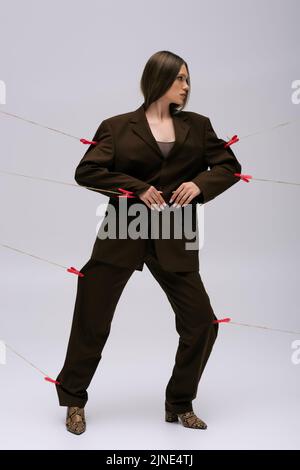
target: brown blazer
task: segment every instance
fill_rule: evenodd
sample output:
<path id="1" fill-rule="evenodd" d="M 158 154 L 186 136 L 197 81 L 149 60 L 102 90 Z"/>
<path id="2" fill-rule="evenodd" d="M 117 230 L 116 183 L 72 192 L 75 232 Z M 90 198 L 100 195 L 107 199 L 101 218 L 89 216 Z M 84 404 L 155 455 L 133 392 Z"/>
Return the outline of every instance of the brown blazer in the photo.
<path id="1" fill-rule="evenodd" d="M 116 191 L 120 188 L 132 191 L 137 195 L 153 185 L 158 190 L 163 191 L 162 195 L 166 203 L 170 205 L 169 199 L 181 183 L 192 181 L 201 189 L 201 193 L 191 201 L 193 216 L 193 230 L 198 230 L 196 203 L 205 204 L 241 180 L 234 173 L 241 173 L 241 166 L 230 147 L 224 148 L 225 141 L 217 137 L 209 118 L 196 112 L 182 111 L 173 117 L 176 140 L 167 157 L 164 157 L 152 133 L 145 114 L 145 102 L 134 111 L 114 116 L 103 120 L 96 131 L 93 141 L 98 141 L 97 145 L 91 144 L 76 168 L 75 179 L 79 185 Z M 93 248 L 91 257 L 117 266 L 133 268 L 141 271 L 144 265 L 143 261 L 147 246 L 147 238 L 114 238 L 101 239 L 97 236 Z M 182 238 L 159 238 L 154 240 L 157 255 L 163 269 L 170 271 L 199 271 L 199 249 L 187 250 L 185 242 L 192 242 L 183 233 Z M 137 197 L 124 199 L 100 190 L 99 192 L 109 197 L 108 204 L 113 204 L 118 214 L 119 204 L 127 203 L 128 210 L 133 203 L 143 203 L 148 212 L 150 226 L 151 210 Z M 133 217 L 129 215 L 127 222 L 131 221 Z M 173 210 L 184 211 L 185 207 Z M 161 218 L 162 212 L 157 212 Z M 171 215 L 170 226 L 173 219 Z"/>

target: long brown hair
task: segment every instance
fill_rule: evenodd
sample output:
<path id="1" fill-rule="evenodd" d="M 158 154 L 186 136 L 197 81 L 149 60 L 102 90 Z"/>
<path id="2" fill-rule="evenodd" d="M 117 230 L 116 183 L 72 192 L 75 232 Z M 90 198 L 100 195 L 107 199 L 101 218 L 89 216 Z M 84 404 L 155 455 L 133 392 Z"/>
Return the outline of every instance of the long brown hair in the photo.
<path id="1" fill-rule="evenodd" d="M 169 51 L 164 50 L 154 53 L 148 60 L 143 71 L 140 83 L 141 90 L 144 96 L 145 108 L 147 109 L 150 104 L 163 96 L 172 85 L 182 65 L 186 66 L 188 73 L 188 77 L 187 82 L 189 86 L 189 89 L 183 105 L 178 105 L 175 103 L 170 103 L 170 114 L 176 114 L 184 109 L 188 101 L 191 87 L 190 84 L 190 77 L 187 63 L 179 56 Z"/>

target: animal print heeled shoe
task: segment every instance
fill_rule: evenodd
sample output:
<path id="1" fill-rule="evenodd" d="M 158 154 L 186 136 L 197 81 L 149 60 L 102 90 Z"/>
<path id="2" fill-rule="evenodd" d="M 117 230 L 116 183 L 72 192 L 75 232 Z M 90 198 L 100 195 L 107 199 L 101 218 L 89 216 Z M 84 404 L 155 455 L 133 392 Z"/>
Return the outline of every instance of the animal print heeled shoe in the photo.
<path id="1" fill-rule="evenodd" d="M 76 407 L 69 407 L 67 408 L 66 419 L 66 426 L 67 430 L 75 434 L 82 434 L 86 429 L 86 422 L 85 417 L 84 408 Z"/>
<path id="2" fill-rule="evenodd" d="M 197 429 L 206 429 L 207 427 L 206 423 L 204 421 L 197 417 L 193 411 L 188 411 L 184 413 L 179 413 L 171 412 L 166 410 L 165 413 L 165 421 L 170 422 L 177 422 L 179 417 L 180 423 L 185 427 L 187 427 Z"/>

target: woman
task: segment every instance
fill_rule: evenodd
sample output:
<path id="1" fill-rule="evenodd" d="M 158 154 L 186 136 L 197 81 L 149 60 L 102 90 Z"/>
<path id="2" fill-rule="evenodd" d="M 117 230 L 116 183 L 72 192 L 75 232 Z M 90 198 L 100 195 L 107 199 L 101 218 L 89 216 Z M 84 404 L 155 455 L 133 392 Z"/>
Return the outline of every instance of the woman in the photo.
<path id="1" fill-rule="evenodd" d="M 128 280 L 135 270 L 142 271 L 144 262 L 166 294 L 175 315 L 176 329 L 179 335 L 179 343 L 172 375 L 166 387 L 165 408 L 165 421 L 170 422 L 180 422 L 183 426 L 196 429 L 207 429 L 207 424 L 193 412 L 192 401 L 196 396 L 198 384 L 218 333 L 218 323 L 213 323 L 216 318 L 199 273 L 198 248 L 187 249 L 187 243 L 190 239 L 185 232 L 179 237 L 174 235 L 175 219 L 185 213 L 191 215 L 188 221 L 197 229 L 196 203 L 207 203 L 240 180 L 234 173 L 241 173 L 241 167 L 230 147 L 224 148 L 225 141 L 218 138 L 208 117 L 193 112 L 183 111 L 190 93 L 190 79 L 188 66 L 182 58 L 170 51 L 159 51 L 151 56 L 145 66 L 141 81 L 141 88 L 145 101 L 137 110 L 111 117 L 102 121 L 93 139 L 97 144 L 91 144 L 76 169 L 75 179 L 80 185 L 109 196 L 111 191 L 121 195 L 120 189 L 129 191 L 132 197 L 124 198 L 110 196 L 109 207 L 96 239 L 90 259 L 80 271 L 85 275 L 78 278 L 77 294 L 72 325 L 65 362 L 58 376 L 56 387 L 60 405 L 67 406 L 66 424 L 67 430 L 79 435 L 86 430 L 86 422 L 84 410 L 88 397 L 87 390 L 101 358 L 102 350 L 108 338 L 114 313 L 119 299 Z M 142 214 L 142 236 L 132 235 L 132 210 L 137 203 Z M 167 220 L 169 230 L 167 237 L 160 230 Z M 119 229 L 130 230 L 130 235 L 120 236 Z M 114 228 L 108 236 L 104 229 L 107 225 L 110 229 L 114 222 Z M 120 215 L 126 205 L 126 222 Z M 182 226 L 182 218 L 176 228 Z M 184 218 L 184 228 L 188 224 Z M 170 217 L 171 208 L 174 218 Z"/>

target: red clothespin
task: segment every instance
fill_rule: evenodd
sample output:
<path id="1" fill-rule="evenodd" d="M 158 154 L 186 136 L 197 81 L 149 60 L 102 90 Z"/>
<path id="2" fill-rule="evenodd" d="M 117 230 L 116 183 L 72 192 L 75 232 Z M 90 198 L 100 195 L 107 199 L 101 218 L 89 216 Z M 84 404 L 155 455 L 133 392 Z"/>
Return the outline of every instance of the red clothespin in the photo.
<path id="1" fill-rule="evenodd" d="M 128 191 L 124 189 L 120 188 L 116 188 L 123 193 L 122 195 L 118 195 L 118 197 L 134 198 L 136 196 L 134 196 L 132 191 Z"/>
<path id="2" fill-rule="evenodd" d="M 71 267 L 67 269 L 68 272 L 76 274 L 80 277 L 84 277 L 84 274 L 79 271 L 75 268 L 73 267 Z"/>
<path id="3" fill-rule="evenodd" d="M 55 380 L 50 378 L 50 377 L 47 376 L 43 378 L 46 379 L 44 380 L 51 382 L 52 383 L 59 384 L 61 383 Z"/>
<path id="4" fill-rule="evenodd" d="M 239 140 L 238 136 L 236 135 L 234 135 L 229 141 L 224 144 L 224 146 L 225 148 L 229 146 L 234 143 L 238 142 Z"/>
<path id="5" fill-rule="evenodd" d="M 216 323 L 227 322 L 231 321 L 231 318 L 227 317 L 227 318 L 217 320 L 213 320 L 213 323 Z"/>
<path id="6" fill-rule="evenodd" d="M 234 176 L 236 176 L 240 177 L 243 181 L 248 182 L 250 181 L 248 180 L 252 178 L 252 176 L 250 175 L 242 174 L 238 173 L 234 173 Z"/>
<path id="7" fill-rule="evenodd" d="M 80 141 L 81 143 L 86 144 L 91 144 L 95 145 L 99 142 L 95 141 L 90 141 L 83 138 L 81 138 Z"/>

